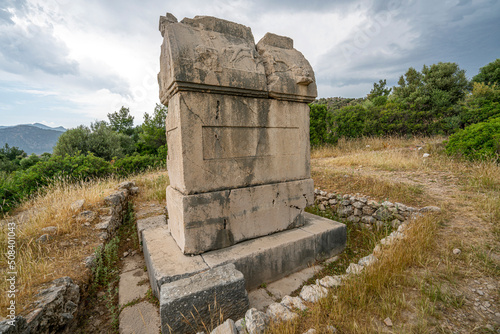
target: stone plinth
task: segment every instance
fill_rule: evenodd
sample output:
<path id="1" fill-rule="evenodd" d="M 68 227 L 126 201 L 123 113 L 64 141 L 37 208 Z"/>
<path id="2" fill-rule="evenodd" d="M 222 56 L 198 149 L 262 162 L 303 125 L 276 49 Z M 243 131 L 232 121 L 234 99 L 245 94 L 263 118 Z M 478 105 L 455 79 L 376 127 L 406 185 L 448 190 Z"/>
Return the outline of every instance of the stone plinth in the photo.
<path id="1" fill-rule="evenodd" d="M 192 19 L 185 18 L 180 22 L 170 14 L 160 19 L 160 30 L 164 38 L 161 50 L 159 81 L 161 102 L 169 107 L 166 123 L 168 150 L 167 166 L 171 183 L 167 191 L 167 204 L 171 235 L 185 254 L 197 254 L 230 246 L 243 241 L 304 225 L 303 209 L 313 203 L 313 182 L 310 175 L 309 114 L 308 102 L 312 102 L 317 94 L 313 69 L 302 54 L 293 48 L 293 42 L 289 37 L 267 34 L 256 46 L 250 28 L 239 24 L 211 17 L 198 16 Z"/>
<path id="2" fill-rule="evenodd" d="M 245 281 L 242 273 L 236 270 L 234 264 L 227 264 L 195 275 L 184 279 L 162 285 L 160 300 L 160 312 L 162 327 L 162 333 L 196 333 L 199 329 L 203 328 L 203 324 L 210 326 L 212 321 L 219 322 L 221 314 L 225 319 L 237 319 L 242 318 L 249 306 L 248 296 L 245 287 Z"/>
<path id="3" fill-rule="evenodd" d="M 215 249 L 227 247 L 242 241 L 304 225 L 304 207 L 313 201 L 311 195 L 313 188 L 313 183 L 311 179 L 297 181 L 283 182 L 251 187 L 240 188 L 190 195 L 185 195 L 171 187 L 167 187 L 167 203 L 169 203 L 169 229 L 176 242 L 185 253 L 196 254 Z"/>
<path id="4" fill-rule="evenodd" d="M 244 274 L 246 289 L 253 289 L 264 283 L 272 282 L 311 265 L 317 261 L 329 258 L 341 252 L 345 248 L 346 232 L 346 226 L 340 223 L 304 212 L 304 226 L 245 241 L 226 248 L 210 251 L 200 255 L 192 256 L 183 254 L 165 227 L 160 227 L 142 231 L 144 254 L 153 293 L 158 297 L 164 284 L 192 276 L 198 273 L 230 263 L 235 264 L 237 270 Z"/>

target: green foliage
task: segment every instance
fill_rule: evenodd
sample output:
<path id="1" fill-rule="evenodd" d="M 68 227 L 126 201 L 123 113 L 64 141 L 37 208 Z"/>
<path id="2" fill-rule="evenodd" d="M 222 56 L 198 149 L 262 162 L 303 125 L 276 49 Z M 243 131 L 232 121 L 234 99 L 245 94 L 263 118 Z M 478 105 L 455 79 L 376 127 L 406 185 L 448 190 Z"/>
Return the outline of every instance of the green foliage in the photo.
<path id="1" fill-rule="evenodd" d="M 311 146 L 317 146 L 326 143 L 332 144 L 336 142 L 331 130 L 331 119 L 332 113 L 328 111 L 326 105 L 314 104 L 310 104 L 310 142 Z"/>
<path id="2" fill-rule="evenodd" d="M 23 170 L 27 169 L 32 166 L 39 162 L 41 159 L 34 153 L 29 156 L 25 158 L 20 161 L 20 166 Z"/>
<path id="3" fill-rule="evenodd" d="M 367 97 L 368 99 L 373 101 L 374 98 L 387 97 L 390 93 L 392 89 L 390 88 L 386 88 L 387 83 L 385 78 L 384 80 L 379 80 L 379 84 L 375 83 L 373 84 L 373 88 L 370 92 Z"/>
<path id="4" fill-rule="evenodd" d="M 465 76 L 465 71 L 460 69 L 456 63 L 444 63 L 440 63 L 429 66 L 424 65 L 421 73 L 417 71 L 413 68 L 409 68 L 405 75 L 400 77 L 398 84 L 393 90 L 395 97 L 402 103 L 417 109 L 423 110 L 446 109 L 453 105 L 463 98 L 470 89 L 470 84 Z"/>
<path id="5" fill-rule="evenodd" d="M 500 118 L 493 118 L 488 121 L 471 125 L 450 136 L 446 148 L 447 155 L 458 155 L 470 160 L 494 159 L 500 163 Z"/>
<path id="6" fill-rule="evenodd" d="M 97 121 L 92 123 L 90 128 L 83 125 L 67 131 L 60 136 L 54 150 L 54 155 L 62 156 L 67 155 L 73 156 L 81 154 L 87 154 L 91 153 L 98 157 L 102 158 L 109 161 L 115 157 L 120 158 L 132 153 L 135 149 L 133 139 L 126 135 L 115 131 L 104 121 Z"/>
<path id="7" fill-rule="evenodd" d="M 114 167 L 116 174 L 124 176 L 130 174 L 138 173 L 153 167 L 157 167 L 161 166 L 165 164 L 165 159 L 150 155 L 143 155 L 135 154 L 116 161 L 114 164 Z"/>
<path id="8" fill-rule="evenodd" d="M 130 113 L 129 109 L 122 106 L 120 110 L 117 112 L 112 113 L 108 113 L 107 116 L 109 120 L 111 129 L 114 131 L 130 136 L 134 133 L 133 124 L 134 117 Z"/>
<path id="9" fill-rule="evenodd" d="M 494 118 L 500 116 L 500 87 L 495 84 L 491 85 L 487 85 L 483 83 L 474 82 L 472 93 L 466 99 L 462 107 L 460 114 L 460 119 L 463 127 L 473 124 L 486 121 L 491 118 Z"/>
<path id="10" fill-rule="evenodd" d="M 6 143 L 4 147 L 0 149 L 0 171 L 4 171 L 10 173 L 19 169 L 20 167 L 20 161 L 28 155 L 25 152 L 17 147 L 11 147 Z"/>
<path id="11" fill-rule="evenodd" d="M 79 152 L 90 152 L 89 143 L 89 138 L 91 134 L 91 130 L 87 127 L 83 125 L 81 125 L 76 128 L 68 130 L 61 135 L 58 139 L 53 151 L 53 154 L 62 156 L 67 155 L 73 156 L 79 154 Z"/>
<path id="12" fill-rule="evenodd" d="M 144 113 L 144 122 L 141 127 L 141 131 L 139 135 L 139 142 L 138 144 L 140 153 L 158 154 L 166 148 L 166 130 L 165 121 L 168 111 L 165 106 L 157 104 L 151 117 L 148 113 Z"/>
<path id="13" fill-rule="evenodd" d="M 326 105 L 328 111 L 333 112 L 343 107 L 348 106 L 352 106 L 363 103 L 365 100 L 365 98 L 347 98 L 337 97 L 333 97 L 331 98 L 322 98 L 318 99 L 313 102 L 312 101 L 312 105 Z"/>
<path id="14" fill-rule="evenodd" d="M 492 84 L 496 84 L 500 85 L 500 58 L 499 58 L 494 61 L 481 68 L 480 69 L 479 73 L 475 76 L 473 77 L 472 81 L 479 83 Z"/>

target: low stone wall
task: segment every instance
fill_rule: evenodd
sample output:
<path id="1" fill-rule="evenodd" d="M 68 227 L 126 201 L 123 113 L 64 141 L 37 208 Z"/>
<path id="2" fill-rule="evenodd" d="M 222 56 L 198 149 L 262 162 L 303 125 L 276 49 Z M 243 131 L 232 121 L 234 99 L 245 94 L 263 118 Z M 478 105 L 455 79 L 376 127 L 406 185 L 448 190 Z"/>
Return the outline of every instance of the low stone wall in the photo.
<path id="1" fill-rule="evenodd" d="M 401 203 L 393 203 L 388 201 L 378 202 L 365 196 L 356 195 L 340 194 L 332 192 L 330 193 L 317 189 L 314 190 L 315 202 L 321 212 L 330 207 L 339 217 L 344 219 L 349 222 L 356 224 L 360 227 L 365 227 L 370 229 L 374 227 L 379 228 L 388 225 L 397 228 L 405 221 L 418 214 L 431 211 L 440 211 L 438 207 L 429 206 L 419 209 L 405 205 Z"/>
<path id="2" fill-rule="evenodd" d="M 26 315 L 17 315 L 14 320 L 5 320 L 0 323 L 0 334 L 28 334 L 35 333 L 39 334 L 60 333 L 72 333 L 80 307 L 79 305 L 83 291 L 70 277 L 62 277 L 48 283 L 48 287 L 43 289 L 35 296 L 36 300 L 31 305 L 28 309 L 33 310 Z M 99 236 L 102 241 L 100 248 L 102 249 L 108 239 L 115 235 L 117 230 L 123 222 L 128 208 L 128 203 L 131 195 L 137 193 L 138 189 L 133 182 L 123 182 L 118 186 L 118 190 L 105 198 L 104 202 L 107 208 L 101 209 L 108 214 L 100 217 L 101 223 L 96 225 L 97 229 L 101 230 Z M 92 267 L 95 263 L 96 254 L 93 254 L 85 259 L 85 266 Z"/>

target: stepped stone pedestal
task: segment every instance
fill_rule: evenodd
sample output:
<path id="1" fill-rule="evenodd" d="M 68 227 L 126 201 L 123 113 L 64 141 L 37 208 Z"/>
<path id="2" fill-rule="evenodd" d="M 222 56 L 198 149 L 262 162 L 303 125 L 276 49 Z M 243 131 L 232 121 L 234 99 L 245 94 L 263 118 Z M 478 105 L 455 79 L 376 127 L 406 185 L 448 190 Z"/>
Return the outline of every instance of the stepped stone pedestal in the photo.
<path id="1" fill-rule="evenodd" d="M 160 302 L 169 300 L 169 306 L 162 304 L 162 314 L 174 312 L 167 287 L 175 282 L 216 270 L 221 266 L 231 264 L 243 275 L 247 289 L 275 280 L 307 266 L 319 259 L 333 256 L 344 248 L 346 235 L 345 225 L 305 213 L 305 207 L 314 203 L 313 182 L 310 176 L 309 103 L 315 99 L 317 92 L 313 69 L 303 55 L 293 47 L 293 39 L 268 33 L 256 45 L 250 27 L 212 17 L 198 16 L 192 19 L 185 18 L 180 22 L 170 13 L 160 20 L 160 30 L 163 37 L 158 78 L 161 102 L 169 107 L 166 122 L 168 151 L 167 164 L 170 181 L 167 191 L 168 227 L 143 228 L 140 232 L 152 287 L 156 296 L 161 296 Z"/>

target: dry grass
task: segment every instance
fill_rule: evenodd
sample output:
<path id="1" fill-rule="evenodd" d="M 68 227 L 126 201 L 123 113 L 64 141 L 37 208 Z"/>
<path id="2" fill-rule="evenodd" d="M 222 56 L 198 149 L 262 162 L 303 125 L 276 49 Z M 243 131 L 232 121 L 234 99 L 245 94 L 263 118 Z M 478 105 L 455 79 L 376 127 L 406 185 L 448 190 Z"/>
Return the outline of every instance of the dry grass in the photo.
<path id="1" fill-rule="evenodd" d="M 401 138 L 365 138 L 357 140 L 341 140 L 337 146 L 314 149 L 312 153 L 312 174 L 316 187 L 329 191 L 344 193 L 368 195 L 379 201 L 388 200 L 416 206 L 435 205 L 443 208 L 443 213 L 438 216 L 427 216 L 416 221 L 405 240 L 384 251 L 377 263 L 361 275 L 349 279 L 344 286 L 330 291 L 329 297 L 314 305 L 306 312 L 301 313 L 297 321 L 273 325 L 270 333 L 302 333 L 313 327 L 320 333 L 326 333 L 326 326 L 333 325 L 342 333 L 417 333 L 488 332 L 483 326 L 489 322 L 472 308 L 475 297 L 469 289 L 471 279 L 487 282 L 499 282 L 500 275 L 500 166 L 493 162 L 472 162 L 447 157 L 443 152 L 443 137 L 407 139 Z M 391 329 L 382 322 L 388 316 L 395 325 Z M 461 248 L 461 256 L 452 255 L 453 248 Z M 465 324 L 456 315 L 461 314 L 463 319 L 474 319 Z M 359 254 L 350 253 L 351 261 L 355 262 Z M 429 157 L 423 159 L 423 153 L 430 153 Z M 357 234 L 352 232 L 348 238 L 352 238 Z M 493 294 L 497 301 L 500 296 Z"/>
<path id="2" fill-rule="evenodd" d="M 330 290 L 329 296 L 317 304 L 311 305 L 311 309 L 294 323 L 283 323 L 275 325 L 269 333 L 300 333 L 310 328 L 315 328 L 319 333 L 327 332 L 326 326 L 331 325 L 345 333 L 373 333 L 383 330 L 383 320 L 388 317 L 394 319 L 410 306 L 406 299 L 404 287 L 407 283 L 406 270 L 412 266 L 425 267 L 435 243 L 435 233 L 441 218 L 436 216 L 425 216 L 413 222 L 405 239 L 397 242 L 390 247 L 385 249 L 378 255 L 379 261 L 369 267 L 359 276 L 348 279 L 343 286 Z"/>
<path id="3" fill-rule="evenodd" d="M 85 183 L 71 184 L 62 181 L 45 190 L 45 194 L 40 193 L 34 196 L 19 208 L 9 217 L 4 217 L 2 224 L 2 231 L 6 231 L 8 222 L 16 222 L 16 261 L 17 277 L 16 286 L 18 290 L 16 297 L 18 311 L 27 306 L 31 296 L 36 293 L 41 284 L 63 276 L 69 276 L 77 280 L 87 274 L 82 269 L 82 260 L 93 252 L 98 240 L 91 231 L 91 227 L 85 227 L 77 219 L 77 213 L 71 209 L 71 203 L 84 198 L 85 202 L 83 210 L 96 210 L 105 196 L 109 195 L 119 182 L 119 180 L 112 178 Z M 57 226 L 57 232 L 48 234 L 52 237 L 47 243 L 41 243 L 36 240 L 44 233 L 40 230 L 49 226 Z M 8 303 L 7 294 L 0 294 L 0 314 L 4 315 Z M 0 233 L 0 251 L 4 254 L 7 249 L 7 233 Z M 7 271 L 6 257 L 1 257 L 0 262 L 1 271 Z M 0 290 L 6 291 L 6 280 L 0 282 Z"/>
<path id="4" fill-rule="evenodd" d="M 157 172 L 139 175 L 137 176 L 136 181 L 137 186 L 139 186 L 141 190 L 136 201 L 141 202 L 149 202 L 153 201 L 164 205 L 166 198 L 166 189 L 170 182 L 169 177 L 166 171 L 157 171 Z"/>

